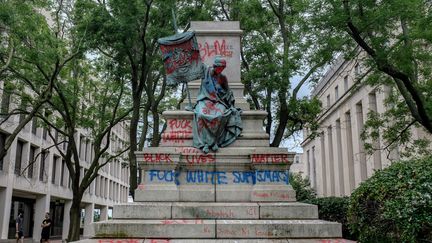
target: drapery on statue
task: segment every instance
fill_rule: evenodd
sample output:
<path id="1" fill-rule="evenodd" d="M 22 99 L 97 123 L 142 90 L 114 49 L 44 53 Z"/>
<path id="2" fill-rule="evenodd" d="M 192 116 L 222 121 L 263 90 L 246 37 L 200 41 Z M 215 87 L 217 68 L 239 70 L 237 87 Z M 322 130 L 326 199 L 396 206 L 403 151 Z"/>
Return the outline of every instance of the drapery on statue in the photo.
<path id="1" fill-rule="evenodd" d="M 242 129 L 241 116 L 240 118 L 241 109 L 234 107 L 235 102 L 233 94 L 228 85 L 227 77 L 221 73 L 226 68 L 226 60 L 218 56 L 214 60 L 213 68 L 204 64 L 202 65 L 203 75 L 199 92 L 197 98 L 197 102 L 193 109 L 194 113 L 193 124 L 193 146 L 200 149 L 206 154 L 211 150 L 216 151 L 221 147 L 225 147 L 234 142 L 241 133 Z"/>
<path id="2" fill-rule="evenodd" d="M 227 78 L 222 72 L 226 66 L 226 60 L 218 56 L 215 58 L 213 67 L 209 67 L 201 62 L 199 50 L 197 41 L 193 32 L 185 32 L 162 38 L 158 40 L 167 77 L 167 84 L 174 86 L 184 82 L 187 88 L 189 103 L 185 110 L 192 110 L 190 96 L 187 82 L 201 78 L 201 86 L 197 98 L 197 102 L 193 107 L 194 116 L 193 121 L 193 146 L 200 149 L 206 154 L 211 150 L 216 151 L 221 147 L 225 147 L 233 143 L 240 134 L 242 130 L 242 126 L 240 114 L 242 111 L 234 106 L 234 97 L 232 92 L 229 88 Z"/>

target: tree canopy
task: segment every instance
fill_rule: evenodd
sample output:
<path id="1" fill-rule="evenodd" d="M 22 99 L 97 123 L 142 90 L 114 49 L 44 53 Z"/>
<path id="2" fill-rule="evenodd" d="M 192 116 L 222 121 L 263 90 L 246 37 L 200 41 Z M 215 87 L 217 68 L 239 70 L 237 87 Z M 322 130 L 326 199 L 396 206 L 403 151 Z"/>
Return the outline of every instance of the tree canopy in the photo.
<path id="1" fill-rule="evenodd" d="M 19 120 L 19 124 L 13 124 L 13 132 L 7 136 L 5 145 L 0 152 L 1 157 L 5 156 L 12 143 L 20 132 L 29 121 L 40 121 L 32 124 L 34 129 L 38 126 L 43 126 L 51 138 L 52 144 L 41 147 L 41 155 L 54 147 L 65 163 L 69 175 L 73 193 L 70 217 L 69 240 L 79 240 L 79 232 L 81 203 L 84 193 L 98 174 L 98 170 L 122 154 L 125 150 L 107 152 L 110 146 L 112 129 L 129 115 L 131 109 L 125 105 L 125 94 L 129 87 L 125 85 L 125 79 L 106 69 L 101 69 L 100 66 L 109 66 L 106 61 L 97 59 L 87 52 L 81 36 L 77 34 L 73 17 L 74 5 L 61 1 L 2 1 L 0 11 L 1 45 L 0 50 L 1 78 L 4 87 L 2 97 L 2 125 L 6 124 L 9 120 Z M 85 135 L 93 145 L 92 161 L 88 160 L 84 170 L 84 162 L 80 154 L 80 137 L 76 136 L 78 131 Z M 29 161 L 28 169 L 32 168 L 35 161 Z M 19 170 L 20 175 L 31 174 L 30 169 L 28 174 Z"/>
<path id="2" fill-rule="evenodd" d="M 252 108 L 266 110 L 268 114 L 264 127 L 272 136 L 271 146 L 281 146 L 281 141 L 306 127 L 318 128 L 317 120 L 321 105 L 317 98 L 300 97 L 299 90 L 316 82 L 324 70 L 337 54 L 343 53 L 349 58 L 360 50 L 365 54 L 364 63 L 367 67 L 364 82 L 375 87 L 386 84 L 391 90 L 388 100 L 389 108 L 385 114 L 369 114 L 370 120 L 366 123 L 367 135 L 373 139 L 382 136 L 391 143 L 409 141 L 409 127 L 417 124 L 432 134 L 432 91 L 431 87 L 432 57 L 430 46 L 432 39 L 431 2 L 422 0 L 342 0 L 258 0 L 236 1 L 183 0 L 175 1 L 101 0 L 39 1 L 0 1 L 0 77 L 3 84 L 2 103 L 15 102 L 21 105 L 13 109 L 0 109 L 3 124 L 11 117 L 19 115 L 23 118 L 8 137 L 0 157 L 3 157 L 21 129 L 36 116 L 44 126 L 58 133 L 69 146 L 66 150 L 58 148 L 68 165 L 74 192 L 74 209 L 79 208 L 79 203 L 85 190 L 96 176 L 98 171 L 108 160 L 105 154 L 111 130 L 117 123 L 129 118 L 130 151 L 130 191 L 132 195 L 137 186 L 137 165 L 134 152 L 146 146 L 158 146 L 164 125 L 159 115 L 167 108 L 176 106 L 178 91 L 167 86 L 156 39 L 174 34 L 171 12 L 175 10 L 180 29 L 186 28 L 191 20 L 239 21 L 243 30 L 241 55 L 242 65 L 241 69 L 245 91 Z M 81 176 L 78 151 L 74 134 L 78 128 L 86 131 L 94 143 L 95 158 L 86 172 Z M 79 231 L 71 228 L 69 240 L 79 239 Z M 52 139 L 59 145 L 55 135 L 51 133 Z"/>
<path id="3" fill-rule="evenodd" d="M 370 120 L 366 125 L 366 132 L 364 138 L 376 139 L 381 133 L 389 145 L 398 143 L 405 144 L 410 140 L 410 126 L 419 125 L 430 134 L 432 133 L 432 94 L 431 67 L 432 55 L 430 51 L 432 38 L 431 31 L 431 2 L 420 0 L 373 1 L 351 0 L 336 1 L 332 0 L 313 1 L 314 11 L 314 18 L 318 26 L 326 31 L 332 31 L 334 38 L 341 40 L 342 51 L 349 57 L 354 53 L 360 51 L 366 54 L 362 61 L 366 67 L 367 76 L 364 80 L 364 84 L 368 84 L 374 87 L 391 87 L 387 101 L 388 110 L 383 114 L 369 113 Z M 425 141 L 417 141 L 416 143 L 425 145 Z"/>

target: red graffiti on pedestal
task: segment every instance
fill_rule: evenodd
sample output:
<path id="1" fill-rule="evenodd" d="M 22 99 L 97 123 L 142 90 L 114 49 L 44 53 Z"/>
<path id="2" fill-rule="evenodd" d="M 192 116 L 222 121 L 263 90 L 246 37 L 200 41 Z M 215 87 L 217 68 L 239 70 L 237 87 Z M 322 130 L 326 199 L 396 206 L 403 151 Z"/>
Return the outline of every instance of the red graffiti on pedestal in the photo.
<path id="1" fill-rule="evenodd" d="M 137 239 L 100 239 L 99 238 L 98 243 L 138 243 L 142 242 L 141 240 Z"/>
<path id="2" fill-rule="evenodd" d="M 185 138 L 186 139 L 190 139 L 192 136 L 192 127 L 191 120 L 179 119 L 172 119 L 168 121 L 168 127 L 167 131 L 162 134 L 162 142 L 164 143 L 168 142 L 177 143 L 184 143 Z"/>
<path id="3" fill-rule="evenodd" d="M 187 163 L 187 164 L 191 165 L 198 164 L 204 164 L 213 163 L 217 160 L 216 159 L 214 154 L 206 154 L 204 153 L 200 150 L 195 148 L 189 147 L 183 147 L 178 150 L 184 157 Z"/>
<path id="4" fill-rule="evenodd" d="M 253 207 L 249 208 L 247 208 L 247 215 L 253 216 L 257 216 L 258 215 L 257 208 Z"/>
<path id="5" fill-rule="evenodd" d="M 172 132 L 166 132 L 162 134 L 162 141 L 163 143 L 170 142 L 177 144 L 186 142 L 185 141 L 185 139 L 189 139 L 192 138 L 192 131 L 176 131 Z"/>
<path id="6" fill-rule="evenodd" d="M 253 192 L 253 194 L 255 197 L 262 198 L 273 198 L 284 199 L 286 200 L 290 198 L 289 194 L 281 192 Z"/>
<path id="7" fill-rule="evenodd" d="M 188 220 L 175 220 L 167 219 L 165 220 L 161 220 L 161 223 L 164 225 L 183 224 L 203 224 L 203 220 L 202 219 Z"/>
<path id="8" fill-rule="evenodd" d="M 170 154 L 144 154 L 144 162 L 158 163 L 169 162 L 173 162 L 173 161 L 170 156 Z"/>
<path id="9" fill-rule="evenodd" d="M 168 243 L 171 241 L 167 239 L 149 239 L 150 241 L 150 243 Z"/>
<path id="10" fill-rule="evenodd" d="M 207 216 L 209 217 L 224 218 L 234 218 L 234 212 L 231 210 L 222 210 L 206 209 L 205 211 Z"/>
<path id="11" fill-rule="evenodd" d="M 252 163 L 287 163 L 289 162 L 287 154 L 252 154 L 251 159 Z"/>
<path id="12" fill-rule="evenodd" d="M 199 47 L 202 61 L 203 60 L 207 60 L 206 59 L 217 55 L 225 57 L 232 57 L 233 55 L 233 46 L 229 44 L 226 43 L 228 42 L 224 39 L 220 40 L 216 40 L 212 43 L 210 42 L 199 43 Z"/>
<path id="13" fill-rule="evenodd" d="M 191 132 L 192 127 L 191 120 L 179 119 L 172 119 L 171 121 L 170 119 L 168 123 L 170 130 L 176 131 L 180 130 L 183 131 L 190 130 Z"/>

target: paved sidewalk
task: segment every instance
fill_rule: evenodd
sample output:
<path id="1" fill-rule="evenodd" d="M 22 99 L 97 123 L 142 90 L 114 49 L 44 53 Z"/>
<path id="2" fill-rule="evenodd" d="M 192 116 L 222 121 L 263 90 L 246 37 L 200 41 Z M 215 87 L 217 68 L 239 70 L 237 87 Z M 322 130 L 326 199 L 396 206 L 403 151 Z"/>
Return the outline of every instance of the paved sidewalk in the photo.
<path id="1" fill-rule="evenodd" d="M 15 239 L 1 240 L 0 238 L 0 243 L 16 243 L 16 240 Z M 24 241 L 24 243 L 39 243 L 39 241 L 33 241 L 33 239 L 31 238 L 25 238 Z M 52 238 L 54 239 L 50 239 L 50 243 L 62 243 L 62 240 L 59 238 Z"/>

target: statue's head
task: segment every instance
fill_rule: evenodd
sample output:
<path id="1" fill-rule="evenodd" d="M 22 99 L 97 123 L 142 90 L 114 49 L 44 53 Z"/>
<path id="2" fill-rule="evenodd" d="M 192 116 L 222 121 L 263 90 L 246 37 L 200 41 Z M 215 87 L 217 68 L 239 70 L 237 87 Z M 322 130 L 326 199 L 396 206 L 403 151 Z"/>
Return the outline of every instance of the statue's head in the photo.
<path id="1" fill-rule="evenodd" d="M 219 56 L 216 56 L 214 60 L 213 68 L 214 67 L 226 67 L 226 61 L 223 57 Z"/>
<path id="2" fill-rule="evenodd" d="M 218 74 L 220 73 L 225 69 L 226 65 L 226 60 L 220 56 L 216 56 L 214 60 L 214 64 L 213 65 L 215 73 Z"/>

